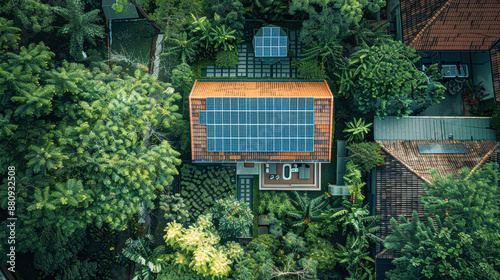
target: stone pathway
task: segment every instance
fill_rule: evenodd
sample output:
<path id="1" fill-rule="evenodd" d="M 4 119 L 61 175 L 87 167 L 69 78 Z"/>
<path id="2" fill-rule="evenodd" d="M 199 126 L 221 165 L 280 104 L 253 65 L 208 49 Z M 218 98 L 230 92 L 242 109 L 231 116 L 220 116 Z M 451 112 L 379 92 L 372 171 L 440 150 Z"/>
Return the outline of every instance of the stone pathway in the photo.
<path id="1" fill-rule="evenodd" d="M 237 46 L 239 63 L 237 67 L 224 67 L 220 68 L 213 66 L 209 66 L 205 69 L 202 70 L 202 77 L 234 77 L 257 78 L 297 78 L 297 69 L 291 68 L 291 57 L 287 57 L 277 63 L 269 64 L 263 62 L 255 58 L 252 43 L 244 43 Z M 295 50 L 295 58 L 301 54 L 301 45 L 298 39 L 298 30 L 289 30 L 288 34 L 290 42 L 289 49 Z"/>

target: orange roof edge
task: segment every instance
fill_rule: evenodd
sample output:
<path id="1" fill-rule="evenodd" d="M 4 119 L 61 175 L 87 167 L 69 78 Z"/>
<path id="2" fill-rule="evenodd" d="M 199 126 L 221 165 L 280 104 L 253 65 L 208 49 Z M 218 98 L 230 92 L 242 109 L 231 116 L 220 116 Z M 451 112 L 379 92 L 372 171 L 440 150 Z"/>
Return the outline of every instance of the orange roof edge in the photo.
<path id="1" fill-rule="evenodd" d="M 191 91 L 190 96 L 193 98 L 220 97 L 303 97 L 326 98 L 333 97 L 328 85 L 325 80 L 238 80 L 196 80 Z"/>
<path id="2" fill-rule="evenodd" d="M 194 86 L 195 87 L 198 80 L 196 79 L 194 83 L 193 87 L 191 91 L 188 99 L 189 105 L 190 124 L 191 148 L 192 160 L 194 160 L 194 147 L 193 134 L 193 130 L 192 115 L 191 115 L 193 111 L 192 110 L 192 103 L 191 99 L 193 91 Z"/>
<path id="3" fill-rule="evenodd" d="M 330 134 L 331 134 L 329 138 L 329 156 L 328 160 L 331 161 L 332 145 L 333 137 L 332 133 L 333 129 L 333 119 L 334 101 L 333 94 L 332 94 L 330 99 L 331 99 L 330 118 Z M 328 84 L 325 79 L 324 81 L 325 85 L 330 92 L 331 94 L 331 89 L 330 89 Z"/>

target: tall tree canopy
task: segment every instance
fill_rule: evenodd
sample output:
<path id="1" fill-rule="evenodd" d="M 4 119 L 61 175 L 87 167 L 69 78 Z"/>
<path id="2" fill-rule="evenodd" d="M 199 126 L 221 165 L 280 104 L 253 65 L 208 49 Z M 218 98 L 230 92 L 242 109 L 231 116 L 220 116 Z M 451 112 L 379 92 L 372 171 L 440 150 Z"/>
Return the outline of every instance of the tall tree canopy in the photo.
<path id="1" fill-rule="evenodd" d="M 500 198 L 499 177 L 499 166 L 495 163 L 489 163 L 470 175 L 470 169 L 464 168 L 458 177 L 451 174 L 443 178 L 435 172 L 435 178 L 432 183 L 423 185 L 428 195 L 422 197 L 426 213 L 431 216 L 435 215 L 436 227 L 430 216 L 427 223 L 420 222 L 418 215 L 415 211 L 411 221 L 407 221 L 405 217 L 400 217 L 398 224 L 393 217 L 391 222 L 394 233 L 386 238 L 385 245 L 388 249 L 398 250 L 402 252 L 402 257 L 394 258 L 395 269 L 387 273 L 390 279 L 419 279 L 423 278 L 442 279 L 500 279 L 500 237 L 498 233 L 500 229 L 500 206 L 498 202 Z"/>
<path id="2" fill-rule="evenodd" d="M 180 115 L 175 112 L 179 109 L 173 103 L 181 98 L 173 88 L 139 69 L 131 77 L 118 66 L 110 68 L 103 64 L 94 65 L 90 70 L 80 64 L 63 62 L 60 67 L 53 67 L 51 61 L 54 54 L 41 42 L 17 49 L 11 44 L 12 51 L 0 51 L 0 88 L 0 148 L 0 166 L 14 166 L 16 170 L 16 189 L 17 203 L 16 214 L 21 225 L 17 228 L 16 235 L 20 251 L 33 250 L 39 243 L 40 233 L 46 228 L 59 229 L 68 236 L 92 223 L 102 226 L 106 224 L 115 229 L 123 229 L 131 216 L 138 212 L 141 201 L 151 208 L 157 193 L 170 183 L 177 171 L 175 166 L 179 164 L 178 154 L 164 138 L 163 134 Z M 1 186 L 4 195 L 7 189 L 6 183 Z M 0 203 L 4 209 L 7 205 L 6 199 Z M 7 29 L 8 33 L 15 35 L 16 30 Z"/>

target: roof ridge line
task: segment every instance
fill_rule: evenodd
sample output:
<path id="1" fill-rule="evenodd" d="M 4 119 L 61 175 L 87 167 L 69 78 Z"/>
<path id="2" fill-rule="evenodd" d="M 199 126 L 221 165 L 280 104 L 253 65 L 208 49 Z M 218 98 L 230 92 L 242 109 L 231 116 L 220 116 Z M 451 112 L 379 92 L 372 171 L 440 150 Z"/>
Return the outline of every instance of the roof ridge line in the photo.
<path id="1" fill-rule="evenodd" d="M 422 179 L 426 182 L 430 184 L 432 184 L 432 182 L 426 178 L 424 177 L 412 168 L 389 150 L 382 145 L 381 144 L 378 140 L 375 141 L 386 151 L 397 160 L 412 172 Z M 399 141 L 397 142 L 405 141 L 409 141 L 407 140 L 384 140 L 387 141 Z M 385 141 L 383 140 L 382 140 L 380 141 Z"/>
<path id="2" fill-rule="evenodd" d="M 486 154 L 483 158 L 470 172 L 467 176 L 466 179 L 468 179 L 475 171 L 481 167 L 484 163 L 492 154 L 498 147 L 500 144 L 500 142 L 497 141 L 496 145 Z"/>
<path id="3" fill-rule="evenodd" d="M 429 19 L 427 23 L 422 29 L 408 45 L 413 48 L 412 44 L 414 44 L 418 38 L 419 40 L 421 36 L 422 36 L 424 32 L 446 8 L 450 5 L 453 0 L 448 0 L 435 14 L 434 16 Z"/>

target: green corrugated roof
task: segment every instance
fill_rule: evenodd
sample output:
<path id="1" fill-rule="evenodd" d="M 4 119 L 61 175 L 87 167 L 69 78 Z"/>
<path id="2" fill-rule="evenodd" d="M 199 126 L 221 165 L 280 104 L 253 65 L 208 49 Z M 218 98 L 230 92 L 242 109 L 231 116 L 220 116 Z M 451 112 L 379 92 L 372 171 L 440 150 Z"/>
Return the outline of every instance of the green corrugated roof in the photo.
<path id="1" fill-rule="evenodd" d="M 130 4 L 121 4 L 124 6 L 122 11 L 118 13 L 116 12 L 112 9 L 112 5 L 116 3 L 116 0 L 102 0 L 102 8 L 104 13 L 107 20 L 126 19 L 132 19 L 139 18 L 139 16 L 137 12 L 137 9 L 134 4 L 128 3 Z"/>
<path id="2" fill-rule="evenodd" d="M 484 117 L 425 117 L 404 117 L 398 120 L 396 117 L 388 117 L 383 120 L 375 118 L 373 127 L 375 140 L 450 140 L 448 136 L 453 135 L 453 140 L 496 140 L 496 131 L 490 128 L 490 118 Z"/>

